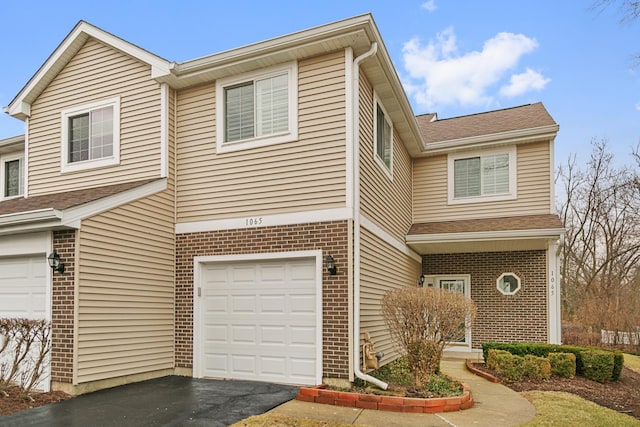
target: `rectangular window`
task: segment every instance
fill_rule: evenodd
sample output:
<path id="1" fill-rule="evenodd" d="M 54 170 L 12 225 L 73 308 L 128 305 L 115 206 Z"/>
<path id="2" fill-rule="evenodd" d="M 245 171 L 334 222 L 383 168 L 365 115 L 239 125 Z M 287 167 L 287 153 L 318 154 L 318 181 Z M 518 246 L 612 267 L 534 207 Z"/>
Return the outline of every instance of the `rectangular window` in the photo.
<path id="1" fill-rule="evenodd" d="M 290 64 L 285 67 L 274 68 L 265 73 L 230 79 L 223 79 L 217 83 L 217 91 L 223 95 L 217 106 L 218 115 L 217 119 L 220 124 L 222 139 L 218 138 L 218 151 L 240 149 L 293 140 L 297 138 L 297 87 L 296 69 L 295 64 Z"/>
<path id="2" fill-rule="evenodd" d="M 62 112 L 62 171 L 65 172 L 117 164 L 119 163 L 119 97 L 107 100 L 68 109 Z"/>
<path id="3" fill-rule="evenodd" d="M 85 114 L 69 117 L 69 163 L 81 161 L 100 159 L 106 157 L 111 157 L 113 153 L 113 107 L 107 107 L 93 110 Z"/>
<path id="4" fill-rule="evenodd" d="M 449 174 L 450 202 L 457 200 L 464 201 L 487 200 L 491 199 L 502 200 L 509 198 L 515 198 L 515 147 L 506 151 L 489 153 L 471 156 L 459 155 L 449 157 Z"/>
<path id="5" fill-rule="evenodd" d="M 15 160 L 4 161 L 4 174 L 3 197 L 15 197 L 23 194 L 23 176 L 22 159 L 15 159 Z"/>
<path id="6" fill-rule="evenodd" d="M 379 164 L 383 167 L 390 177 L 392 176 L 393 150 L 393 130 L 392 123 L 381 104 L 375 98 L 374 103 L 375 118 L 374 116 L 374 156 Z"/>

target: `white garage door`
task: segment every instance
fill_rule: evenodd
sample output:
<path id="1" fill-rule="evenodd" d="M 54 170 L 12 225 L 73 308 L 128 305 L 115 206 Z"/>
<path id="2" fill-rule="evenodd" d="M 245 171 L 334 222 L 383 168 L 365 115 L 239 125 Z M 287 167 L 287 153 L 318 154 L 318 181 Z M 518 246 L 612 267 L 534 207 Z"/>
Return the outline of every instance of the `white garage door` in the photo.
<path id="1" fill-rule="evenodd" d="M 0 317 L 13 317 L 46 318 L 46 276 L 47 264 L 44 254 L 30 256 L 0 257 Z"/>
<path id="2" fill-rule="evenodd" d="M 316 266 L 314 258 L 293 260 L 273 260 L 227 263 L 216 263 L 204 265 L 202 270 L 200 307 L 201 319 L 201 376 L 265 381 L 308 385 L 317 383 L 319 374 L 318 337 L 321 326 L 317 314 Z"/>

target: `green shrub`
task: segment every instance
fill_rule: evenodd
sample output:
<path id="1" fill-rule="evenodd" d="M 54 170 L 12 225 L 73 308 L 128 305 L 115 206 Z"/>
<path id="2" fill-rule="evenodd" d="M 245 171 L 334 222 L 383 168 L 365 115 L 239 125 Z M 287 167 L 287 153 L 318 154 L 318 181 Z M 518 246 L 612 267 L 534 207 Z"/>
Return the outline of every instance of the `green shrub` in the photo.
<path id="1" fill-rule="evenodd" d="M 492 349 L 488 351 L 488 357 L 486 361 L 487 368 L 494 370 L 498 370 L 499 361 L 505 357 L 511 356 L 511 353 L 503 350 L 498 350 Z"/>
<path id="2" fill-rule="evenodd" d="M 602 383 L 606 382 L 612 379 L 615 362 L 614 354 L 608 351 L 594 350 L 584 350 L 580 355 L 582 360 L 584 372 L 584 376 L 589 379 Z"/>
<path id="3" fill-rule="evenodd" d="M 525 355 L 523 361 L 523 376 L 535 379 L 549 379 L 551 376 L 551 366 L 549 360 L 545 357 L 540 357 L 532 355 Z"/>
<path id="4" fill-rule="evenodd" d="M 510 354 L 509 352 L 504 351 L 500 352 L 496 351 L 493 355 L 495 369 L 502 378 L 507 382 L 512 382 L 520 380 L 523 376 L 524 370 L 523 371 L 524 358 L 520 356 Z"/>
<path id="5" fill-rule="evenodd" d="M 482 344 L 485 363 L 487 360 L 489 349 L 494 349 L 508 351 L 513 354 L 523 356 L 529 354 L 541 357 L 547 357 L 549 353 L 571 353 L 575 355 L 576 371 L 576 375 L 584 376 L 584 366 L 581 353 L 585 351 L 601 351 L 609 353 L 613 355 L 614 363 L 614 367 L 611 374 L 611 381 L 619 381 L 624 361 L 622 352 L 591 347 L 587 347 L 563 345 L 540 343 L 503 343 L 487 342 Z"/>
<path id="6" fill-rule="evenodd" d="M 575 376 L 576 372 L 576 358 L 575 354 L 571 353 L 559 353 L 551 352 L 548 356 L 549 361 L 552 374 L 567 378 L 571 378 Z"/>

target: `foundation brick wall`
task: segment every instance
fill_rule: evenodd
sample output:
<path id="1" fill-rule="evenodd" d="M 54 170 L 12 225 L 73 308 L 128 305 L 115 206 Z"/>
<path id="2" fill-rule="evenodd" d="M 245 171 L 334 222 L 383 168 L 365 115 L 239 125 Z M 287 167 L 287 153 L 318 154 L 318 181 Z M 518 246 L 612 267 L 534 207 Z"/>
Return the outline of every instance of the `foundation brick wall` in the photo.
<path id="1" fill-rule="evenodd" d="M 75 274 L 75 230 L 53 231 L 53 247 L 60 256 L 61 261 L 65 266 L 65 273 L 53 272 L 52 289 L 52 327 L 51 338 L 52 342 L 51 353 L 51 380 L 64 383 L 72 383 L 73 379 L 74 318 Z"/>
<path id="2" fill-rule="evenodd" d="M 349 375 L 348 346 L 349 329 L 348 308 L 348 223 L 344 221 L 327 222 L 271 227 L 178 234 L 176 238 L 175 359 L 176 367 L 192 368 L 193 350 L 193 256 L 203 256 L 279 252 L 314 250 L 323 250 L 323 257 L 330 253 L 335 260 L 338 270 L 336 275 L 332 276 L 323 268 L 322 288 L 323 300 L 323 377 L 348 379 Z"/>
<path id="3" fill-rule="evenodd" d="M 518 342 L 525 341 L 548 342 L 547 301 L 546 251 L 525 251 L 482 253 L 441 254 L 423 255 L 423 274 L 428 275 L 446 275 L 471 274 L 471 298 L 477 304 L 478 310 L 476 320 L 472 330 L 472 348 L 481 348 L 482 342 L 493 341 Z M 497 290 L 496 281 L 501 273 L 514 272 L 521 280 L 521 288 L 515 295 L 505 296 Z"/>

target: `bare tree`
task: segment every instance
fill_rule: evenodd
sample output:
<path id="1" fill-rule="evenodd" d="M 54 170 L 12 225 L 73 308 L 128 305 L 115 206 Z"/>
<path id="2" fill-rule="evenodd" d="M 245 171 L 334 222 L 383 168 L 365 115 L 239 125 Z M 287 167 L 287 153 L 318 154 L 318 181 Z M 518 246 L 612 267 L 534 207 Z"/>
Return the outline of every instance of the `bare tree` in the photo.
<path id="1" fill-rule="evenodd" d="M 382 301 L 382 313 L 391 335 L 397 346 L 407 355 L 408 361 L 414 372 L 416 385 L 421 386 L 427 383 L 431 375 L 437 371 L 445 345 L 464 338 L 467 328 L 470 328 L 475 318 L 476 310 L 475 303 L 461 293 L 433 288 L 404 287 L 387 292 Z"/>
<path id="2" fill-rule="evenodd" d="M 595 0 L 590 9 L 600 12 L 617 4 L 617 7 L 621 16 L 620 23 L 628 23 L 635 20 L 640 17 L 640 0 Z M 635 56 L 636 61 L 640 63 L 640 53 L 636 53 Z"/>
<path id="3" fill-rule="evenodd" d="M 617 166 L 612 155 L 607 149 L 606 141 L 592 141 L 592 152 L 585 169 L 577 166 L 575 155 L 566 164 L 561 166 L 558 174 L 565 200 L 559 210 L 566 229 L 566 234 L 562 247 L 563 313 L 566 319 L 576 319 L 586 326 L 617 331 L 632 330 L 640 326 L 640 319 L 637 308 L 637 296 L 640 289 L 640 185 L 637 171 L 627 166 Z"/>

